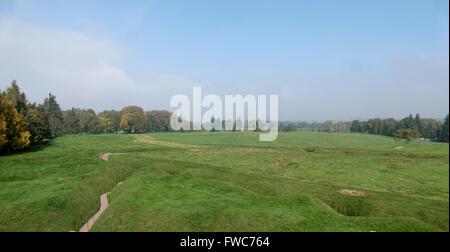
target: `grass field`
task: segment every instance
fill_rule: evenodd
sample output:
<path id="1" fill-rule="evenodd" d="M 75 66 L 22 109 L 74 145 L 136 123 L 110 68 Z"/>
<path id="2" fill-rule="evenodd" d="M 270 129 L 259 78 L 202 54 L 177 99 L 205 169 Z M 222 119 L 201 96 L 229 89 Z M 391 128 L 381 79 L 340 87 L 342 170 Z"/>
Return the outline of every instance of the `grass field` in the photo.
<path id="1" fill-rule="evenodd" d="M 437 143 L 395 144 L 391 138 L 371 135 L 310 133 L 282 133 L 276 142 L 259 142 L 257 133 L 207 132 L 201 133 L 168 133 L 141 135 L 103 135 L 65 136 L 22 153 L 0 157 L 0 231 L 76 231 L 99 209 L 99 195 L 110 191 L 108 208 L 94 226 L 92 231 L 367 231 L 449 231 L 449 145 Z M 109 162 L 98 160 L 101 153 L 112 152 Z M 341 190 L 352 190 L 360 196 L 345 195 Z"/>

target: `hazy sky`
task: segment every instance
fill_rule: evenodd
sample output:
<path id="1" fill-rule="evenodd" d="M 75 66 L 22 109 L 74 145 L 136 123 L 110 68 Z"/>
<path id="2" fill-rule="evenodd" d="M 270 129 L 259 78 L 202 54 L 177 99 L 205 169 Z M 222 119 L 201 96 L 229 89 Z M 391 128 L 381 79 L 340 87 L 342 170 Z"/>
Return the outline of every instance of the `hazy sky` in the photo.
<path id="1" fill-rule="evenodd" d="M 55 94 L 63 108 L 78 107 L 98 110 L 119 109 L 126 105 L 138 105 L 147 110 L 168 109 L 170 98 L 178 93 L 191 95 L 193 86 L 202 86 L 204 94 L 256 94 L 279 94 L 280 118 L 284 120 L 343 120 L 378 117 L 403 117 L 410 113 L 419 113 L 426 117 L 443 118 L 449 111 L 449 0 L 427 0 L 420 1 L 408 0 L 383 1 L 379 0 L 297 0 L 293 1 L 233 0 L 98 1 L 90 0 L 0 0 L 0 89 L 4 89 L 15 78 L 31 101 L 41 102 L 49 92 Z"/>

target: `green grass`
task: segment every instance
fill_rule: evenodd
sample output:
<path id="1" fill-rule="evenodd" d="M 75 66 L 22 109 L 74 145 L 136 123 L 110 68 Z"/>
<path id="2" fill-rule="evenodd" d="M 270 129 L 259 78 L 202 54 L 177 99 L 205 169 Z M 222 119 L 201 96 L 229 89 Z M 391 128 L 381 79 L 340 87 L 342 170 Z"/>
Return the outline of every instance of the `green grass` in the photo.
<path id="1" fill-rule="evenodd" d="M 140 136 L 121 135 L 67 136 L 56 139 L 47 146 L 40 146 L 23 153 L 0 157 L 0 231 L 64 231 L 77 230 L 98 210 L 100 194 L 110 191 L 110 206 L 94 226 L 93 231 L 449 231 L 449 145 L 437 143 L 395 144 L 391 138 L 381 136 L 350 134 L 331 134 L 307 132 L 282 133 L 276 142 L 258 142 L 258 133 L 204 132 L 200 133 L 165 133 Z M 357 190 L 365 195 L 358 197 L 346 195 L 338 192 L 344 189 Z M 109 162 L 99 161 L 100 152 L 113 152 Z M 119 181 L 125 182 L 117 187 Z"/>

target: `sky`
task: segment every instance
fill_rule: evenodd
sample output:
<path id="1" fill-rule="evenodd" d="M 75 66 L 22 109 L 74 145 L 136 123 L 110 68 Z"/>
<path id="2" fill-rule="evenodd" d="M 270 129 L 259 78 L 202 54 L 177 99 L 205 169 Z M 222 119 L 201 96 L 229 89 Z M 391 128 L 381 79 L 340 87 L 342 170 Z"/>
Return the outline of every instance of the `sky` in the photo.
<path id="1" fill-rule="evenodd" d="M 193 86 L 201 86 L 204 95 L 279 95 L 279 119 L 296 121 L 365 119 L 379 117 L 401 118 L 411 113 L 420 113 L 423 117 L 444 118 L 449 111 L 449 0 L 443 0 L 294 0 L 219 0 L 215 1 L 201 0 L 128 1 L 112 0 L 0 0 L 0 90 L 4 90 L 15 78 L 30 101 L 40 103 L 51 91 L 65 110 L 72 107 L 92 108 L 99 112 L 108 109 L 120 109 L 127 105 L 138 105 L 146 110 L 163 109 L 176 110 L 169 107 L 171 96 L 185 94 L 191 97 Z"/>

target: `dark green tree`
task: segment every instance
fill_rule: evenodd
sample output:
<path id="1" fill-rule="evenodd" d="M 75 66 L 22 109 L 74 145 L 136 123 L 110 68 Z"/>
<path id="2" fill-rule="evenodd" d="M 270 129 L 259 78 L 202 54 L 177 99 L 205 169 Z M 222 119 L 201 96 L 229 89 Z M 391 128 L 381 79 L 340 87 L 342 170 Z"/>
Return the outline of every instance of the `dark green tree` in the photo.
<path id="1" fill-rule="evenodd" d="M 419 114 L 416 114 L 414 121 L 415 127 L 416 130 L 422 134 L 423 133 L 422 130 L 422 121 Z"/>
<path id="2" fill-rule="evenodd" d="M 449 116 L 448 114 L 440 130 L 439 136 L 439 140 L 443 142 L 449 142 Z"/>
<path id="3" fill-rule="evenodd" d="M 49 133 L 47 137 L 52 138 L 60 136 L 64 133 L 64 125 L 62 112 L 60 107 L 56 100 L 56 96 L 49 94 L 49 98 L 45 98 L 43 105 L 38 106 L 38 111 L 43 117 L 43 119 L 46 124 L 48 128 L 47 132 Z"/>
<path id="4" fill-rule="evenodd" d="M 162 111 L 149 111 L 145 113 L 146 117 L 146 128 L 147 132 L 165 132 L 172 131 L 171 127 L 170 126 L 170 122 L 172 115 L 172 113 L 168 111 L 164 110 Z"/>
<path id="5" fill-rule="evenodd" d="M 395 119 L 391 118 L 383 120 L 383 132 L 382 134 L 386 136 L 390 136 L 392 137 L 394 133 L 397 129 L 398 125 L 398 123 Z"/>
<path id="6" fill-rule="evenodd" d="M 431 139 L 436 140 L 439 138 L 439 134 L 443 123 L 433 119 L 421 119 L 422 128 L 421 129 L 421 134 L 423 137 Z"/>
<path id="7" fill-rule="evenodd" d="M 361 132 L 364 133 L 369 133 L 369 125 L 367 121 L 363 121 L 365 122 L 361 123 Z"/>
<path id="8" fill-rule="evenodd" d="M 416 126 L 414 118 L 411 113 L 409 116 L 401 120 L 400 125 L 400 129 L 409 129 L 416 130 Z"/>
<path id="9" fill-rule="evenodd" d="M 102 125 L 96 114 L 94 110 L 90 109 L 86 109 L 88 110 L 80 110 L 79 115 L 79 119 L 80 129 L 81 133 L 90 134 L 96 134 L 103 133 L 104 129 L 103 131 Z"/>
<path id="10" fill-rule="evenodd" d="M 361 124 L 359 120 L 354 120 L 354 122 L 353 120 L 350 128 L 350 132 L 354 133 L 361 132 Z"/>
<path id="11" fill-rule="evenodd" d="M 280 122 L 279 125 L 279 131 L 282 132 L 293 132 L 297 131 L 297 128 L 295 123 L 291 122 Z"/>
<path id="12" fill-rule="evenodd" d="M 64 129 L 65 134 L 77 134 L 81 133 L 80 124 L 80 117 L 79 119 L 80 114 L 80 110 L 75 108 L 70 109 L 72 110 L 67 110 L 62 112 L 63 115 Z"/>
<path id="13" fill-rule="evenodd" d="M 44 120 L 42 115 L 35 109 L 30 109 L 27 117 L 28 129 L 31 135 L 30 140 L 31 144 L 36 144 L 43 141 L 48 135 L 48 125 L 46 125 L 45 120 Z"/>

